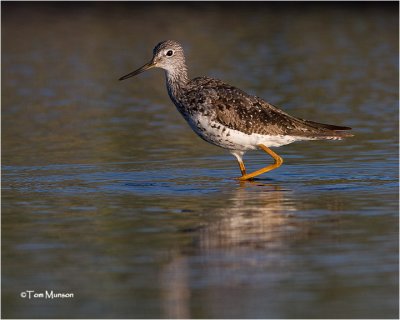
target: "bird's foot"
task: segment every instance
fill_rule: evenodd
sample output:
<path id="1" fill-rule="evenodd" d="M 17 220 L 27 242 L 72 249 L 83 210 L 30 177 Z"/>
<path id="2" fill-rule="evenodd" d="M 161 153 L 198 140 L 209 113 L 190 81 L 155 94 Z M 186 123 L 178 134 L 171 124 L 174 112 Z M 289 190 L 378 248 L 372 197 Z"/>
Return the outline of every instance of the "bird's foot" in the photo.
<path id="1" fill-rule="evenodd" d="M 240 176 L 242 177 L 236 178 L 240 181 L 253 181 L 254 179 L 254 177 L 250 175 L 246 174 L 244 175 Z"/>

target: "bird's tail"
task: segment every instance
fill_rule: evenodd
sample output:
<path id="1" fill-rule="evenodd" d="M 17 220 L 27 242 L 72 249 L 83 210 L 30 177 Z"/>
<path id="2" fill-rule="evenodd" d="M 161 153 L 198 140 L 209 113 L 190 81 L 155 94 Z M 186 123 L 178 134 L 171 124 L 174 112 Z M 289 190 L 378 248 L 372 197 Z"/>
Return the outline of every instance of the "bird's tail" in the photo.
<path id="1" fill-rule="evenodd" d="M 321 138 L 332 139 L 340 139 L 355 136 L 351 133 L 346 131 L 352 130 L 352 128 L 343 126 L 339 126 L 328 124 L 320 123 L 308 120 L 303 120 L 307 125 L 313 128 L 318 129 L 325 129 L 322 131 L 325 131 L 323 135 L 321 135 Z"/>

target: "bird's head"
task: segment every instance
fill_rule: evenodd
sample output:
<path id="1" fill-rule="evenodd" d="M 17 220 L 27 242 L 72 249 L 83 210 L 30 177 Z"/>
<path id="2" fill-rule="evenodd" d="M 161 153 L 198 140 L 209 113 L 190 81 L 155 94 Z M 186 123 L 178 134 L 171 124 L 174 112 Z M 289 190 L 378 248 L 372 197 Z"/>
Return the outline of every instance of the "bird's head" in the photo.
<path id="1" fill-rule="evenodd" d="M 172 40 L 169 40 L 158 43 L 153 50 L 153 56 L 150 62 L 147 63 L 138 69 L 120 78 L 119 80 L 124 80 L 131 77 L 139 74 L 149 69 L 154 68 L 160 68 L 164 69 L 168 73 L 172 74 L 181 72 L 182 71 L 186 71 L 184 52 L 182 46 L 177 42 Z"/>

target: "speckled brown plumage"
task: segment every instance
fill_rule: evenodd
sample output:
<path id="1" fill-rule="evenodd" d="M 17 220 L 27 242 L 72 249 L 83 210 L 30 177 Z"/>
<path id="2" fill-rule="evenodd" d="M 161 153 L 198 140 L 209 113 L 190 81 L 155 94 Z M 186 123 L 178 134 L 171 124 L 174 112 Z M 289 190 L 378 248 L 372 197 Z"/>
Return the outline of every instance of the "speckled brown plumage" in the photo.
<path id="1" fill-rule="evenodd" d="M 220 124 L 234 130 L 240 131 L 246 134 L 258 133 L 264 135 L 291 135 L 318 138 L 322 139 L 332 137 L 342 138 L 353 135 L 343 131 L 352 129 L 351 128 L 325 124 L 314 122 L 293 117 L 258 97 L 249 95 L 243 91 L 218 80 L 206 77 L 198 77 L 188 82 L 176 99 L 176 103 L 180 112 L 184 114 L 187 113 L 191 116 L 199 112 Z"/>

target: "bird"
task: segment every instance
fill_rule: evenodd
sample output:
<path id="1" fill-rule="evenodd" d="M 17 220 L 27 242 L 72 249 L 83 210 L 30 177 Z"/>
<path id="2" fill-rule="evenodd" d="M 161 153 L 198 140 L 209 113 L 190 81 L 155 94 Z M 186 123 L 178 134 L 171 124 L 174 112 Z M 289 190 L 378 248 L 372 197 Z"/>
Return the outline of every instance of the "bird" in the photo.
<path id="1" fill-rule="evenodd" d="M 237 159 L 241 173 L 238 179 L 242 181 L 251 180 L 260 175 L 280 167 L 284 160 L 269 148 L 283 146 L 297 141 L 316 140 L 340 140 L 354 135 L 349 132 L 350 127 L 332 125 L 306 120 L 292 116 L 260 98 L 246 93 L 242 90 L 215 78 L 207 77 L 197 77 L 190 80 L 183 47 L 179 42 L 172 40 L 167 40 L 159 43 L 154 47 L 152 59 L 141 67 L 134 71 L 119 78 L 119 80 L 124 80 L 137 75 L 152 68 L 160 68 L 165 71 L 167 90 L 170 98 L 180 113 L 195 133 L 205 141 L 227 150 Z M 243 158 L 245 152 L 258 149 L 263 150 L 273 158 L 274 162 L 256 171 L 247 173 Z"/>

